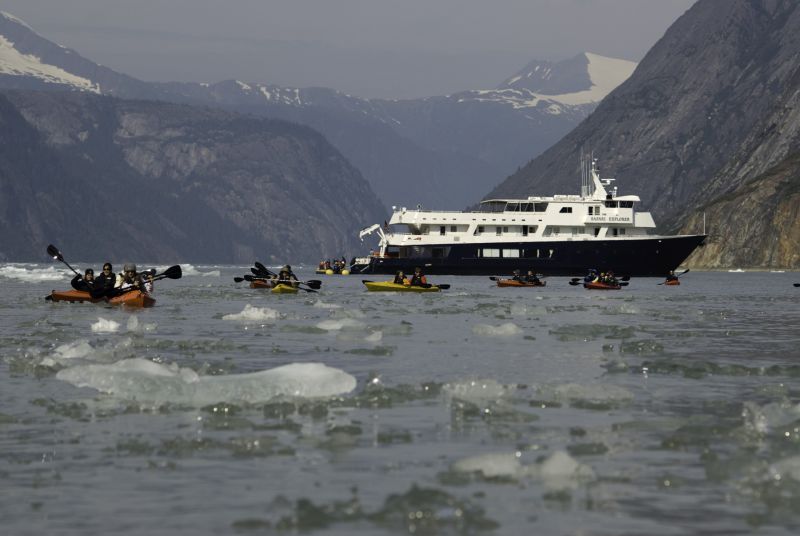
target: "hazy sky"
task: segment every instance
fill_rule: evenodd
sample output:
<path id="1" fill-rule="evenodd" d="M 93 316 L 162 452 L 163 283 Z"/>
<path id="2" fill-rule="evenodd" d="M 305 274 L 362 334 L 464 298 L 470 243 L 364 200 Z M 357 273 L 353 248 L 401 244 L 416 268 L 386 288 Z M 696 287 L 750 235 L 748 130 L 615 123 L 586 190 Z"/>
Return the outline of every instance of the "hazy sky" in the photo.
<path id="1" fill-rule="evenodd" d="M 405 98 L 445 94 L 464 89 L 492 88 L 533 59 L 562 60 L 584 51 L 638 61 L 673 22 L 693 4 L 695 0 L 155 0 L 0 0 L 0 8 L 22 19 L 42 35 L 112 69 L 146 80 L 215 81 L 231 79 L 291 86 L 327 86 L 360 96 Z"/>

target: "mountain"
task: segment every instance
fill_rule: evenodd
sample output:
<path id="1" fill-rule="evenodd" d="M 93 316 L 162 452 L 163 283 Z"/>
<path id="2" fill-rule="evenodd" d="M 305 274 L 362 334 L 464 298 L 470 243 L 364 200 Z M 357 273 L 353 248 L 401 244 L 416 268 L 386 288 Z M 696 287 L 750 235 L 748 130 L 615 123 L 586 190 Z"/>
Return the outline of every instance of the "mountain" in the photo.
<path id="1" fill-rule="evenodd" d="M 0 19 L 0 87 L 92 91 L 123 98 L 150 99 L 220 107 L 231 111 L 280 118 L 307 125 L 323 133 L 363 174 L 386 205 L 422 205 L 453 210 L 473 203 L 496 181 L 512 172 L 574 128 L 612 88 L 629 76 L 636 64 L 586 53 L 561 62 L 535 62 L 495 88 L 460 92 L 451 95 L 409 100 L 364 99 L 326 88 L 292 88 L 231 80 L 212 84 L 194 83 L 147 83 L 99 66 L 72 51 L 48 41 L 12 15 L 4 14 Z"/>
<path id="2" fill-rule="evenodd" d="M 321 258 L 359 253 L 361 246 L 356 239 L 359 229 L 384 217 L 386 211 L 361 175 L 323 136 L 309 128 L 284 121 L 242 116 L 231 112 L 161 102 L 125 100 L 83 92 L 6 91 L 0 93 L 0 260 L 40 260 L 49 241 L 55 243 L 73 258 L 122 261 L 136 259 L 159 262 L 212 262 L 251 263 L 255 258 L 268 262 L 315 262 Z"/>
<path id="3" fill-rule="evenodd" d="M 504 181 L 485 197 L 526 196 L 532 194 L 576 193 L 579 185 L 579 153 L 592 151 L 599 157 L 604 171 L 616 177 L 620 192 L 638 194 L 665 231 L 701 232 L 703 211 L 707 212 L 710 235 L 708 246 L 689 260 L 697 266 L 800 267 L 797 242 L 786 245 L 790 237 L 797 237 L 797 197 L 793 194 L 799 174 L 793 169 L 800 146 L 800 64 L 795 60 L 800 52 L 800 4 L 792 0 L 700 0 L 669 28 L 638 66 L 633 75 L 611 92 L 587 119 L 556 144 Z M 751 229 L 748 246 L 742 250 L 742 229 Z"/>

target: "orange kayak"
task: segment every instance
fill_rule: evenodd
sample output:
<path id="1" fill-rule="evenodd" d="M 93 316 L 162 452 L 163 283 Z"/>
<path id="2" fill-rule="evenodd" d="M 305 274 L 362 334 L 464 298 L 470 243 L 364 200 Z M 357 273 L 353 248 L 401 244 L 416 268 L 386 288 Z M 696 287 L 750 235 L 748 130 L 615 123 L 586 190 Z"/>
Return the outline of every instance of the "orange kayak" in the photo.
<path id="1" fill-rule="evenodd" d="M 546 281 L 541 281 L 538 283 L 524 282 L 513 280 L 509 280 L 501 279 L 497 281 L 497 287 L 542 287 L 546 286 Z"/>
<path id="2" fill-rule="evenodd" d="M 152 307 L 156 300 L 149 295 L 139 290 L 133 290 L 114 297 L 109 299 L 103 298 L 92 298 L 88 292 L 75 290 L 59 291 L 53 290 L 48 298 L 52 301 L 57 302 L 64 301 L 66 302 L 79 303 L 87 302 L 96 303 L 106 302 L 112 305 L 125 305 L 131 307 Z"/>
<path id="3" fill-rule="evenodd" d="M 584 288 L 588 289 L 609 290 L 618 290 L 622 288 L 620 285 L 613 285 L 600 282 L 584 282 Z"/>
<path id="4" fill-rule="evenodd" d="M 680 281 L 677 279 L 673 280 L 666 280 L 664 284 L 669 286 L 680 285 Z"/>
<path id="5" fill-rule="evenodd" d="M 272 281 L 258 280 L 254 280 L 250 282 L 250 288 L 270 289 L 274 286 Z"/>

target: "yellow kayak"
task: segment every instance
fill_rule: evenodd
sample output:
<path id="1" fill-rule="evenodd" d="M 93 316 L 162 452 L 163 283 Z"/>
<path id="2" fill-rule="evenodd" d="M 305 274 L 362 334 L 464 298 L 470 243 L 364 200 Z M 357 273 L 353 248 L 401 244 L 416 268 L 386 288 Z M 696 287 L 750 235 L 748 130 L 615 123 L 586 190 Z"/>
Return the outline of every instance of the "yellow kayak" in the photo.
<path id="1" fill-rule="evenodd" d="M 430 285 L 425 287 L 419 286 L 414 286 L 392 283 L 394 282 L 375 282 L 363 280 L 363 284 L 366 286 L 368 291 L 379 291 L 402 292 L 438 292 L 444 288 L 449 288 L 449 285 L 445 286 L 440 286 Z"/>
<path id="2" fill-rule="evenodd" d="M 293 286 L 281 283 L 274 286 L 270 291 L 271 293 L 282 294 L 294 294 L 298 292 L 298 288 Z"/>

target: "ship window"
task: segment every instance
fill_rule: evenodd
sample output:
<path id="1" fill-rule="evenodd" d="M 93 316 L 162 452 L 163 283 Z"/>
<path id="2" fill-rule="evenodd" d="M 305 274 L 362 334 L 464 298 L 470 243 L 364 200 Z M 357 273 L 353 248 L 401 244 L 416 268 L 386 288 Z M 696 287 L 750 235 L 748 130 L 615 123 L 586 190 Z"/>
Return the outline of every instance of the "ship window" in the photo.
<path id="1" fill-rule="evenodd" d="M 624 228 L 620 228 L 619 230 L 619 234 L 621 235 L 625 235 L 626 233 L 626 229 Z"/>
<path id="2" fill-rule="evenodd" d="M 478 225 L 474 233 L 474 235 L 478 235 L 483 233 L 485 229 L 484 226 L 480 225 Z"/>
<path id="3" fill-rule="evenodd" d="M 520 257 L 520 253 L 518 249 L 503 249 L 502 252 L 502 256 L 505 258 L 518 258 Z"/>
<path id="4" fill-rule="evenodd" d="M 481 250 L 482 254 L 480 255 L 483 257 L 493 257 L 495 258 L 500 257 L 500 250 L 498 249 L 485 248 Z"/>
<path id="5" fill-rule="evenodd" d="M 614 236 L 618 236 L 618 228 L 612 228 L 612 235 Z"/>
<path id="6" fill-rule="evenodd" d="M 590 206 L 588 208 L 588 213 L 589 215 L 593 215 L 593 208 L 594 207 Z"/>
<path id="7" fill-rule="evenodd" d="M 504 229 L 500 226 L 497 226 L 496 229 L 496 235 L 498 236 L 502 235 L 502 229 Z"/>
<path id="8" fill-rule="evenodd" d="M 572 207 L 562 207 L 559 212 L 562 213 L 572 213 Z"/>
<path id="9" fill-rule="evenodd" d="M 548 205 L 549 204 L 545 202 L 543 203 L 539 202 L 541 203 L 534 203 L 534 211 L 537 212 L 546 212 Z"/>
<path id="10" fill-rule="evenodd" d="M 522 236 L 527 236 L 528 234 L 528 227 L 526 226 L 522 226 Z"/>
<path id="11" fill-rule="evenodd" d="M 555 254 L 555 250 L 554 249 L 550 249 L 548 250 L 549 254 L 549 258 L 553 258 L 554 254 Z"/>
<path id="12" fill-rule="evenodd" d="M 633 208 L 633 201 L 620 201 L 619 204 L 620 208 Z"/>
<path id="13" fill-rule="evenodd" d="M 599 236 L 600 231 L 600 227 L 595 227 L 594 230 L 594 235 L 595 237 Z"/>
<path id="14" fill-rule="evenodd" d="M 442 258 L 444 255 L 444 248 L 432 248 L 432 257 L 435 258 Z"/>
<path id="15" fill-rule="evenodd" d="M 538 226 L 528 226 L 528 232 L 532 234 L 536 233 L 538 229 Z"/>
<path id="16" fill-rule="evenodd" d="M 451 225 L 450 228 L 450 232 L 457 232 L 457 226 L 455 225 Z"/>
<path id="17" fill-rule="evenodd" d="M 440 235 L 446 235 L 446 226 L 440 226 Z"/>
<path id="18" fill-rule="evenodd" d="M 505 211 L 508 212 L 515 212 L 519 210 L 519 203 L 507 203 Z"/>
<path id="19" fill-rule="evenodd" d="M 616 208 L 618 205 L 617 201 L 606 200 L 605 202 L 605 206 L 608 208 Z"/>
<path id="20" fill-rule="evenodd" d="M 556 235 L 560 234 L 560 227 L 559 227 L 555 226 L 557 227 L 552 227 L 551 235 L 552 234 Z"/>

